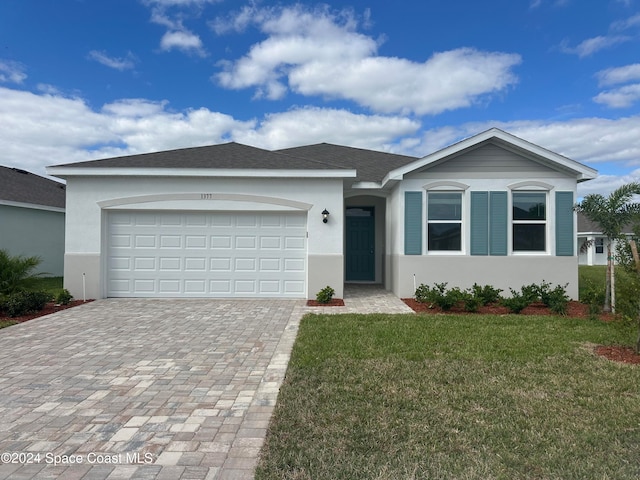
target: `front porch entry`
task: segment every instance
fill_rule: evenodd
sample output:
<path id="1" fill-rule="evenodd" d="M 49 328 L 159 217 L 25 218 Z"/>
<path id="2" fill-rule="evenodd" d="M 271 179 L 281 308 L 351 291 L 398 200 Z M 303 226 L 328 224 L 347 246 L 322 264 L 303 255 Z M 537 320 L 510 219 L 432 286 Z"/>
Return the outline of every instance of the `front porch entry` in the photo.
<path id="1" fill-rule="evenodd" d="M 358 207 L 346 207 L 345 237 L 346 241 L 345 258 L 346 263 L 345 272 L 345 281 L 351 281 L 374 282 L 376 277 L 375 266 L 375 211 L 374 207 Z"/>

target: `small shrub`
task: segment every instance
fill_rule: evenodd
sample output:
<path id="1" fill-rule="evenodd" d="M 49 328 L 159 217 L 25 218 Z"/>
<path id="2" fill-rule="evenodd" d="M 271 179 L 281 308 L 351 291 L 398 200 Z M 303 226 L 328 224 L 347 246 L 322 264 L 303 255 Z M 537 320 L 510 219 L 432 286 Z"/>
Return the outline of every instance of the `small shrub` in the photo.
<path id="1" fill-rule="evenodd" d="M 521 292 L 520 296 L 524 298 L 528 302 L 527 305 L 528 305 L 539 300 L 541 292 L 545 287 L 543 285 L 542 287 L 535 284 L 531 284 L 529 285 L 525 285 L 521 287 Z"/>
<path id="2" fill-rule="evenodd" d="M 580 299 L 581 303 L 587 304 L 589 307 L 589 314 L 592 316 L 596 316 L 602 312 L 602 305 L 604 304 L 605 294 L 604 287 L 590 279 L 586 279 L 585 282 Z"/>
<path id="3" fill-rule="evenodd" d="M 18 292 L 7 296 L 0 307 L 9 317 L 14 317 L 42 310 L 51 297 L 49 293 L 41 291 L 34 292 Z"/>
<path id="4" fill-rule="evenodd" d="M 55 299 L 56 303 L 57 303 L 61 305 L 68 305 L 73 298 L 73 297 L 67 289 L 64 289 L 58 293 Z"/>
<path id="5" fill-rule="evenodd" d="M 566 293 L 566 288 L 568 284 L 563 285 L 565 286 L 558 285 L 553 289 L 545 292 L 545 296 L 542 300 L 553 312 L 562 315 L 566 315 L 569 299 L 569 297 Z"/>
<path id="6" fill-rule="evenodd" d="M 443 283 L 434 283 L 433 289 L 423 284 L 421 284 L 416 290 L 415 297 L 418 302 L 431 304 L 431 306 L 436 305 L 445 310 L 449 310 L 459 302 L 462 300 L 462 292 L 457 286 L 451 289 L 447 289 L 447 282 Z"/>
<path id="7" fill-rule="evenodd" d="M 416 290 L 415 297 L 418 302 L 423 303 L 428 303 L 432 307 L 441 303 L 441 299 L 446 289 L 446 283 L 441 284 L 437 284 L 432 288 L 422 283 Z"/>
<path id="8" fill-rule="evenodd" d="M 446 283 L 442 285 L 442 289 L 436 303 L 445 311 L 448 311 L 463 299 L 463 294 L 459 287 L 454 287 L 448 290 L 445 289 Z M 436 285 L 438 288 L 439 286 L 437 283 Z"/>
<path id="9" fill-rule="evenodd" d="M 416 289 L 414 296 L 416 300 L 421 303 L 433 303 L 434 293 L 433 295 L 432 289 L 428 286 L 424 284 L 420 284 Z"/>
<path id="10" fill-rule="evenodd" d="M 481 296 L 476 295 L 476 292 L 472 289 L 461 292 L 461 299 L 463 303 L 465 311 L 472 312 L 476 312 L 480 306 L 484 305 L 484 302 Z"/>
<path id="11" fill-rule="evenodd" d="M 525 308 L 530 305 L 531 301 L 530 290 L 522 286 L 522 292 L 517 292 L 510 287 L 511 297 L 507 298 L 503 298 L 501 304 L 510 309 L 513 313 L 519 313 Z"/>
<path id="12" fill-rule="evenodd" d="M 316 298 L 317 302 L 319 303 L 326 304 L 331 302 L 332 298 L 335 293 L 335 290 L 329 286 L 326 286 L 317 293 Z"/>
<path id="13" fill-rule="evenodd" d="M 489 285 L 481 286 L 475 283 L 471 288 L 471 292 L 473 296 L 479 299 L 482 305 L 486 305 L 494 303 L 498 303 L 501 299 L 501 289 L 497 289 Z"/>

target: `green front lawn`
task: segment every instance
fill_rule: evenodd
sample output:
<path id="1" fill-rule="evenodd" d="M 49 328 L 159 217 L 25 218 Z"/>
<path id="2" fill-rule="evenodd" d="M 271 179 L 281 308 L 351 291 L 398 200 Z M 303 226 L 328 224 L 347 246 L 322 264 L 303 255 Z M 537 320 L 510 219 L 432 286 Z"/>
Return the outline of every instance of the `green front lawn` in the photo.
<path id="1" fill-rule="evenodd" d="M 640 477 L 640 367 L 616 363 L 594 356 L 590 344 L 630 343 L 634 333 L 594 320 L 579 320 L 559 317 L 399 315 L 310 315 L 303 318 L 257 471 L 256 479 L 347 479 L 490 479 L 573 478 L 636 479 Z"/>
<path id="2" fill-rule="evenodd" d="M 34 280 L 34 284 L 30 290 L 37 291 L 45 291 L 52 294 L 53 297 L 58 294 L 63 288 L 63 277 L 39 277 Z"/>

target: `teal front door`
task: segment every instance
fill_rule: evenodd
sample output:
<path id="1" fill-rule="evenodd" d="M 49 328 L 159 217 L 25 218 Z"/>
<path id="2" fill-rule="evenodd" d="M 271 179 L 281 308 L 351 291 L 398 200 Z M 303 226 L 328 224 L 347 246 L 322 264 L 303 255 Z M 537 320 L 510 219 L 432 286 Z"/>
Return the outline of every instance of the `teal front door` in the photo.
<path id="1" fill-rule="evenodd" d="M 374 207 L 347 207 L 346 212 L 346 281 L 375 281 L 375 238 Z"/>

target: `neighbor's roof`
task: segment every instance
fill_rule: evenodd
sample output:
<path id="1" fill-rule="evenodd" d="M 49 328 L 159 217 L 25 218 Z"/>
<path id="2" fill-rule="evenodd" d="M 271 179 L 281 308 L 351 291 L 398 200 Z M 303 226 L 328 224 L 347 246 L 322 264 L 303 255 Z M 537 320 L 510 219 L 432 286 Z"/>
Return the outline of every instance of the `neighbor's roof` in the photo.
<path id="1" fill-rule="evenodd" d="M 417 157 L 408 156 L 364 149 L 336 145 L 325 143 L 283 149 L 276 151 L 283 153 L 336 165 L 346 168 L 357 169 L 356 181 L 363 182 L 381 182 L 390 171 L 406 165 L 417 160 Z"/>
<path id="2" fill-rule="evenodd" d="M 591 221 L 591 220 L 584 216 L 584 214 L 578 211 L 577 216 L 577 232 L 580 234 L 592 233 L 593 234 L 602 234 L 602 229 L 600 225 L 596 222 Z M 622 233 L 633 233 L 632 225 L 628 225 L 623 228 Z"/>
<path id="3" fill-rule="evenodd" d="M 0 166 L 0 203 L 7 202 L 11 202 L 61 208 L 65 208 L 65 185 L 59 182 L 45 178 L 18 168 Z"/>

